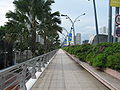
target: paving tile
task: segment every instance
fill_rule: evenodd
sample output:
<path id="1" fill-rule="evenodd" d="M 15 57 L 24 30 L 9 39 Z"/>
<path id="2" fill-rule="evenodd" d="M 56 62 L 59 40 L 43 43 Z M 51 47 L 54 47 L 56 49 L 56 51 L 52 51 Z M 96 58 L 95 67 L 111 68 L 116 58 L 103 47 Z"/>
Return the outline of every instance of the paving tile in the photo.
<path id="1" fill-rule="evenodd" d="M 66 90 L 84 90 L 81 88 L 73 88 L 70 87 L 66 88 Z"/>
<path id="2" fill-rule="evenodd" d="M 75 62 L 68 57 L 62 50 L 59 50 L 57 53 L 56 57 L 54 59 L 49 65 L 45 71 L 44 70 L 43 74 L 38 80 L 31 90 L 110 90 L 108 89 L 97 80 L 94 77 L 81 67 Z"/>

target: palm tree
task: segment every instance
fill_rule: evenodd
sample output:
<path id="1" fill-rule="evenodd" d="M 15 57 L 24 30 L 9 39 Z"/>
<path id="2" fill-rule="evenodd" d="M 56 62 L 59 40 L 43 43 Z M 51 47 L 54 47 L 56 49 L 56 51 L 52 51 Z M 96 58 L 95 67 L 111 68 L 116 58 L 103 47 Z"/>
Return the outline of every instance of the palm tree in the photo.
<path id="1" fill-rule="evenodd" d="M 45 52 L 46 54 L 47 50 L 49 51 L 50 44 L 51 46 L 53 45 L 48 43 L 53 43 L 55 38 L 58 34 L 59 31 L 61 33 L 62 32 L 62 28 L 59 26 L 61 23 L 59 16 L 60 16 L 59 12 L 50 13 L 52 12 L 50 11 L 46 12 L 47 14 L 44 15 L 44 20 L 43 20 L 41 25 L 40 26 L 39 33 L 44 39 L 44 46 Z"/>
<path id="2" fill-rule="evenodd" d="M 18 36 L 21 42 L 20 45 L 21 46 L 26 42 L 22 42 L 26 40 L 28 41 L 30 41 L 26 39 L 22 40 L 24 36 L 26 38 L 30 37 L 31 43 L 29 43 L 31 47 L 31 50 L 33 54 L 33 56 L 35 56 L 36 44 L 36 31 L 38 30 L 44 38 L 45 50 L 46 50 L 47 46 L 48 48 L 47 41 L 51 41 L 48 39 L 53 35 L 57 35 L 56 32 L 61 32 L 61 27 L 59 25 L 61 22 L 59 18 L 59 12 L 51 13 L 51 9 L 50 7 L 52 3 L 55 3 L 51 0 L 45 0 L 47 1 L 43 0 L 16 0 L 13 2 L 15 6 L 15 12 L 11 12 L 11 11 L 6 14 L 6 17 L 9 18 L 9 23 L 8 21 L 7 25 L 9 28 L 10 32 L 12 30 L 17 30 L 17 32 L 21 33 L 18 35 L 16 35 L 18 39 Z M 27 33 L 24 35 L 23 35 L 26 31 Z M 52 33 L 55 32 L 55 34 Z M 27 46 L 26 43 L 25 46 Z M 13 26 L 11 27 L 8 26 Z M 15 36 L 15 33 L 14 34 Z"/>
<path id="3" fill-rule="evenodd" d="M 51 0 L 15 0 L 14 3 L 15 5 L 17 10 L 24 14 L 27 18 L 26 22 L 27 20 L 27 22 L 30 26 L 31 38 L 31 43 L 32 41 L 31 45 L 31 49 L 33 53 L 33 56 L 35 56 L 36 44 L 36 30 L 38 29 L 38 25 L 41 24 L 41 20 L 44 19 L 43 14 L 44 13 L 45 13 L 46 8 L 49 9 L 50 9 L 49 6 L 54 2 Z"/>

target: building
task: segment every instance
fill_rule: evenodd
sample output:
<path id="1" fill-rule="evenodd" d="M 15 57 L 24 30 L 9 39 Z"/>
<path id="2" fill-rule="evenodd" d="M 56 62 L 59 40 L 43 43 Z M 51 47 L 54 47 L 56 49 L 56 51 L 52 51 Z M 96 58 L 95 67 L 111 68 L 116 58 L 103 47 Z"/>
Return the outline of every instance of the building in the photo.
<path id="1" fill-rule="evenodd" d="M 108 41 L 108 35 L 100 34 L 98 35 L 99 39 L 99 43 L 103 43 Z M 95 36 L 91 38 L 90 44 L 95 44 L 93 45 L 97 44 L 97 35 L 95 35 Z M 112 39 L 113 41 L 113 36 Z"/>
<path id="2" fill-rule="evenodd" d="M 89 42 L 91 45 L 95 36 L 94 34 L 93 34 L 89 36 Z"/>
<path id="3" fill-rule="evenodd" d="M 76 36 L 76 44 L 79 45 L 81 44 L 81 33 L 77 33 Z"/>
<path id="4" fill-rule="evenodd" d="M 44 40 L 40 35 L 36 34 L 36 42 L 38 42 L 42 44 L 44 44 Z"/>
<path id="5" fill-rule="evenodd" d="M 108 35 L 108 29 L 104 26 L 105 27 L 101 27 L 100 30 L 100 34 Z"/>

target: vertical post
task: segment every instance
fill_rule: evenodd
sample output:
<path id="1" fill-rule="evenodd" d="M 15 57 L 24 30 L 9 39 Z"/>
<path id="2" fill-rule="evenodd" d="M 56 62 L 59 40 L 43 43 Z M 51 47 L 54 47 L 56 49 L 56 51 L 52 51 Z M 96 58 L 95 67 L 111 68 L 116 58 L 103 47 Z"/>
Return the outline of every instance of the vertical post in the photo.
<path id="1" fill-rule="evenodd" d="M 97 39 L 97 43 L 99 43 L 99 35 L 98 37 L 99 34 L 98 29 L 98 25 L 97 16 L 96 7 L 95 0 L 93 0 L 94 9 L 95 19 L 96 29 L 96 33 L 97 37 L 96 35 Z"/>
<path id="2" fill-rule="evenodd" d="M 116 29 L 118 26 L 115 21 L 114 30 L 114 37 L 113 41 L 115 44 L 116 40 Z M 116 7 L 115 14 L 115 16 L 119 15 L 119 7 Z"/>
<path id="3" fill-rule="evenodd" d="M 3 39 L 4 47 L 4 68 L 8 67 L 7 66 L 7 56 L 6 43 L 5 36 L 3 37 L 4 41 Z"/>
<path id="4" fill-rule="evenodd" d="M 108 42 L 112 42 L 112 7 L 110 5 L 110 0 L 109 1 L 109 14 L 108 27 Z"/>
<path id="5" fill-rule="evenodd" d="M 76 41 L 75 30 L 74 23 L 72 23 L 73 35 L 74 41 L 74 45 L 76 45 Z"/>
<path id="6" fill-rule="evenodd" d="M 14 52 L 15 57 L 14 58 L 14 65 L 16 65 L 16 49 Z"/>
<path id="7" fill-rule="evenodd" d="M 27 67 L 25 63 L 23 66 L 22 64 L 23 70 L 22 71 L 22 75 L 20 79 L 21 79 L 20 86 L 20 90 L 27 90 L 25 83 L 26 83 L 25 80 L 27 71 Z"/>
<path id="8" fill-rule="evenodd" d="M 68 36 L 68 46 L 70 46 L 69 37 L 69 33 Z"/>
<path id="9" fill-rule="evenodd" d="M 42 57 L 39 57 L 38 60 L 39 65 L 38 66 L 38 72 L 42 72 L 41 65 L 41 63 Z"/>

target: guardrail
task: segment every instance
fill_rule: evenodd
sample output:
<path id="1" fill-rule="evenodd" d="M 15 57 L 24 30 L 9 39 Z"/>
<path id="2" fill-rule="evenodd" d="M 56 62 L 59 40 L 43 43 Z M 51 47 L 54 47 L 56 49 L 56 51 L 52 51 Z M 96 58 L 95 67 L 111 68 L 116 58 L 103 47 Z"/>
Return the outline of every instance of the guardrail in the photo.
<path id="1" fill-rule="evenodd" d="M 48 53 L 42 55 L 31 59 L 25 62 L 18 64 L 17 64 L 13 66 L 0 71 L 0 90 L 17 90 L 21 89 L 22 90 L 26 90 L 26 85 L 25 85 L 26 83 L 30 78 L 35 79 L 36 77 L 35 73 L 37 72 L 41 72 L 42 71 L 41 68 L 46 66 L 44 65 L 48 63 L 46 62 L 50 62 L 49 61 L 54 55 L 57 51 L 58 50 L 53 50 L 55 51 L 52 51 Z"/>

